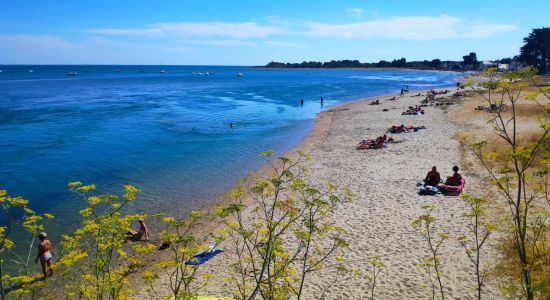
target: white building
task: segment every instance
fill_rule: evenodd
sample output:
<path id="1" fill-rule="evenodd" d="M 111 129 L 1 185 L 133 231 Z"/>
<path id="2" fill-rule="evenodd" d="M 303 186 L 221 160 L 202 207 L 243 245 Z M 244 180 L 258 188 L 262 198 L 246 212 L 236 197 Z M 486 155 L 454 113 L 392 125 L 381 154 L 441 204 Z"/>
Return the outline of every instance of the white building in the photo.
<path id="1" fill-rule="evenodd" d="M 479 69 L 482 71 L 487 69 L 488 68 L 493 67 L 497 67 L 497 64 L 492 61 L 481 61 L 479 65 Z"/>
<path id="2" fill-rule="evenodd" d="M 497 68 L 498 68 L 499 71 L 508 71 L 510 70 L 510 66 L 509 64 L 499 63 Z"/>

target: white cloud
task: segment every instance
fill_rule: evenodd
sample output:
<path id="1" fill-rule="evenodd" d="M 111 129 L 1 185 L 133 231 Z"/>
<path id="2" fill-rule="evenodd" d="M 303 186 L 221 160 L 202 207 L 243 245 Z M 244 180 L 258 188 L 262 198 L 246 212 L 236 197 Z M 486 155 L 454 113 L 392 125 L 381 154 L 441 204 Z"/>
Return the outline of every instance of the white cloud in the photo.
<path id="1" fill-rule="evenodd" d="M 105 35 L 122 36 L 137 36 L 152 37 L 208 39 L 202 42 L 193 42 L 197 44 L 227 46 L 255 46 L 250 43 L 240 43 L 236 40 L 265 38 L 276 36 L 301 36 L 362 39 L 375 38 L 418 40 L 458 39 L 479 39 L 488 37 L 498 33 L 510 31 L 516 29 L 515 25 L 471 21 L 448 15 L 439 16 L 418 16 L 392 17 L 367 21 L 336 24 L 284 18 L 277 16 L 266 16 L 267 24 L 260 24 L 253 22 L 230 23 L 226 22 L 188 22 L 160 23 L 140 28 L 109 28 L 91 29 L 86 32 Z M 359 8 L 347 8 L 348 14 L 358 18 L 363 15 L 364 10 Z M 219 37 L 220 41 L 213 41 Z"/>
<path id="2" fill-rule="evenodd" d="M 278 35 L 285 34 L 287 31 L 280 27 L 259 25 L 253 22 L 234 23 L 216 22 L 180 22 L 178 23 L 160 23 L 142 28 L 132 29 L 110 28 L 91 29 L 87 32 L 109 35 L 145 36 L 150 37 L 176 36 L 211 37 L 249 38 L 264 38 L 271 35 Z"/>
<path id="3" fill-rule="evenodd" d="M 309 28 L 305 34 L 314 37 L 351 38 L 358 38 L 362 39 L 373 38 L 404 39 L 413 40 L 431 40 L 456 38 L 473 39 L 485 38 L 497 33 L 509 31 L 516 29 L 516 25 L 497 24 L 493 24 L 481 22 L 468 22 L 457 17 L 442 15 L 434 17 L 425 16 L 395 17 L 378 20 L 361 22 L 342 24 L 335 24 L 311 22 L 308 23 Z"/>
<path id="4" fill-rule="evenodd" d="M 469 30 L 462 31 L 462 38 L 478 39 L 487 37 L 492 35 L 496 33 L 503 32 L 511 31 L 516 29 L 516 25 L 498 24 L 489 24 L 481 22 L 475 22 L 469 26 Z"/>
<path id="5" fill-rule="evenodd" d="M 348 8 L 346 11 L 348 14 L 349 15 L 356 18 L 361 18 L 364 12 L 364 10 L 360 8 Z"/>
<path id="6" fill-rule="evenodd" d="M 59 37 L 47 35 L 35 35 L 15 34 L 11 35 L 0 35 L 0 48 L 16 48 L 20 46 L 25 46 L 31 49 L 37 47 L 55 48 L 62 49 L 74 48 L 76 46 Z"/>
<path id="7" fill-rule="evenodd" d="M 280 41 L 266 41 L 265 44 L 272 46 L 282 47 L 293 48 L 307 48 L 307 45 L 299 43 L 288 42 Z"/>
<path id="8" fill-rule="evenodd" d="M 59 37 L 47 35 L 4 34 L 0 34 L 0 64 L 7 63 L 13 64 L 16 63 L 42 63 L 46 61 L 51 62 L 63 62 L 66 57 L 76 53 L 81 53 L 83 48 L 75 44 L 73 44 Z"/>
<path id="9" fill-rule="evenodd" d="M 239 46 L 254 47 L 258 46 L 256 42 L 247 41 L 235 40 L 194 40 L 192 41 L 186 41 L 187 43 L 199 45 L 216 46 Z"/>
<path id="10" fill-rule="evenodd" d="M 94 37 L 70 42 L 60 37 L 47 35 L 8 35 L 0 34 L 0 64 L 6 63 L 13 64 L 40 64 L 44 63 L 59 64 L 107 63 L 116 64 L 134 64 L 139 63 L 148 58 L 150 63 L 161 63 L 165 57 L 175 56 L 180 57 L 198 52 L 199 49 L 178 45 L 173 45 L 138 43 L 130 43 L 102 37 Z"/>

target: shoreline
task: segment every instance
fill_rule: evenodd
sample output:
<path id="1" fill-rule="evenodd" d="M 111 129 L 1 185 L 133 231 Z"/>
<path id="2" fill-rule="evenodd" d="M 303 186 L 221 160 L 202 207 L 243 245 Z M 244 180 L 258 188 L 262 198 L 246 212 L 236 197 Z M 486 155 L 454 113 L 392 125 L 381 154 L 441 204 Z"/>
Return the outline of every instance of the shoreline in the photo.
<path id="1" fill-rule="evenodd" d="M 399 93 L 387 94 L 354 100 L 336 105 L 318 113 L 309 133 L 300 143 L 281 155 L 292 160 L 296 159 L 299 152 L 307 153 L 313 157 L 312 161 L 306 162 L 306 167 L 311 170 L 312 177 L 318 177 L 314 174 L 338 170 L 331 166 L 327 166 L 327 161 L 317 166 L 319 153 L 325 150 L 324 144 L 332 142 L 328 139 L 336 135 L 334 128 L 346 124 L 353 123 L 347 117 L 360 111 L 369 110 L 380 110 L 384 107 L 390 107 L 390 112 L 363 115 L 374 121 L 377 126 L 386 128 L 393 124 L 402 124 L 396 119 L 390 124 L 384 123 L 384 116 L 390 117 L 389 113 L 394 110 L 400 111 L 410 105 L 418 104 L 422 97 L 412 97 L 415 93 L 427 91 L 423 90 L 412 90 L 401 98 Z M 222 196 L 196 209 L 203 213 L 204 218 L 200 227 L 195 233 L 199 241 L 206 245 L 210 243 L 209 239 L 215 231 L 221 228 L 221 223 L 216 218 L 214 212 L 215 207 L 225 204 Z M 378 150 L 355 151 L 355 144 L 365 138 L 373 138 L 383 133 L 380 129 L 358 137 L 353 143 L 352 153 L 361 155 L 379 154 Z M 205 270 L 212 270 L 216 273 L 227 273 L 227 259 L 221 257 L 213 261 Z M 269 178 L 273 170 L 273 165 L 264 162 L 264 165 L 253 173 L 255 179 L 262 179 Z M 220 286 L 207 286 L 202 294 L 214 296 L 231 296 Z M 446 118 L 446 112 L 434 106 L 425 116 L 417 117 L 427 121 L 432 113 L 436 113 L 442 118 Z M 310 296 L 315 294 L 316 284 L 325 280 L 321 278 L 312 278 L 307 290 Z M 420 125 L 414 115 L 411 120 L 409 116 L 401 116 L 400 118 L 410 119 L 410 124 Z M 408 143 L 390 144 L 388 148 L 379 151 L 392 152 L 391 148 Z M 456 158 L 453 163 L 459 163 L 459 149 L 453 145 Z M 349 181 L 353 177 L 337 175 L 335 177 Z M 341 290 L 333 296 L 344 297 L 346 292 Z M 373 100 L 380 100 L 381 105 L 368 105 Z M 454 87 L 449 86 L 439 88 L 454 91 Z M 413 137 L 420 133 L 410 133 L 405 137 Z M 276 167 L 278 163 L 277 157 L 272 157 Z M 397 101 L 388 101 L 392 96 L 396 96 Z M 321 182 L 332 181 L 334 175 Z M 339 219 L 343 221 L 348 217 L 343 215 Z M 350 242 L 355 243 L 356 237 L 352 237 Z M 248 206 L 251 201 L 249 199 L 244 201 Z M 414 186 L 415 178 L 409 186 Z M 386 162 L 391 162 L 392 158 L 388 158 Z M 394 135 L 400 138 L 405 135 Z M 410 227 L 411 219 L 406 227 Z M 351 294 L 346 297 L 355 298 Z M 228 246 L 222 244 L 222 249 Z M 250 216 L 249 211 L 244 214 Z M 417 177 L 425 174 L 416 174 Z M 146 294 L 137 294 L 141 297 Z M 155 264 L 151 263 L 146 268 Z M 380 115 L 380 121 L 376 116 Z M 414 211 L 419 210 L 415 206 Z M 157 253 L 157 257 L 163 255 Z M 454 213 L 456 208 L 451 209 Z M 443 169 L 450 169 L 450 166 Z M 431 163 L 426 168 L 431 167 Z M 359 191 L 353 189 L 355 193 Z M 391 294 L 386 294 L 391 298 Z"/>

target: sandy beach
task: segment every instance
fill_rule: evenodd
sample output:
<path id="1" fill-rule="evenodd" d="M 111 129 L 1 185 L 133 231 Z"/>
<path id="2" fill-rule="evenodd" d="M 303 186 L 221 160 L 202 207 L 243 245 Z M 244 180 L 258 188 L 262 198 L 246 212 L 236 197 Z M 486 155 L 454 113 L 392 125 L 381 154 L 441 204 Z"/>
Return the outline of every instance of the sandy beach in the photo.
<path id="1" fill-rule="evenodd" d="M 380 299 L 427 299 L 431 297 L 426 271 L 416 266 L 429 254 L 426 243 L 411 225 L 414 219 L 422 213 L 421 206 L 428 204 L 437 206 L 437 233 L 449 233 L 450 239 L 442 246 L 443 268 L 443 282 L 446 287 L 447 296 L 452 299 L 470 299 L 474 296 L 475 278 L 471 264 L 455 238 L 468 232 L 462 215 L 468 210 L 459 197 L 431 196 L 419 196 L 414 184 L 425 175 L 432 166 L 437 166 L 442 176 L 451 175 L 452 165 L 460 165 L 461 155 L 458 142 L 452 137 L 463 129 L 449 120 L 445 111 L 437 107 L 427 107 L 425 116 L 402 116 L 401 112 L 407 107 L 419 104 L 421 98 L 404 97 L 395 102 L 385 101 L 379 106 L 372 106 L 365 102 L 358 102 L 335 110 L 327 138 L 311 153 L 314 158 L 308 166 L 317 182 L 332 181 L 340 185 L 349 184 L 358 196 L 356 202 L 337 211 L 334 219 L 347 230 L 351 246 L 345 257 L 360 269 L 368 270 L 367 259 L 379 255 L 387 267 L 382 274 L 377 294 Z M 401 143 L 391 144 L 385 149 L 357 151 L 354 147 L 358 141 L 366 137 L 375 137 L 393 124 L 424 125 L 428 129 L 394 136 Z M 361 299 L 366 297 L 365 282 L 351 277 L 342 284 L 331 289 L 326 299 Z M 323 284 L 330 279 L 331 273 L 315 274 L 307 287 L 312 299 Z M 465 192 L 473 194 L 482 190 L 476 175 L 465 170 L 461 171 L 467 182 Z M 491 299 L 498 298 L 494 287 L 488 286 L 486 298 Z M 389 112 L 380 112 L 384 108 L 388 108 Z"/>
<path id="2" fill-rule="evenodd" d="M 309 153 L 313 158 L 305 164 L 310 170 L 312 183 L 320 185 L 326 182 L 333 182 L 340 186 L 349 186 L 357 195 L 356 201 L 338 208 L 334 216 L 334 222 L 346 230 L 346 238 L 350 244 L 343 255 L 350 267 L 365 271 L 369 269 L 368 260 L 378 255 L 386 266 L 379 277 L 376 296 L 381 299 L 429 299 L 432 293 L 426 269 L 417 266 L 430 254 L 426 242 L 412 225 L 413 220 L 424 212 L 420 207 L 427 204 L 436 205 L 436 233 L 448 233 L 450 237 L 442 246 L 443 283 L 449 299 L 473 299 L 475 294 L 475 275 L 473 267 L 457 241 L 458 237 L 468 233 L 463 215 L 468 209 L 460 197 L 430 196 L 417 195 L 416 182 L 424 177 L 433 165 L 437 167 L 443 177 L 452 174 L 451 168 L 461 162 L 460 144 L 452 137 L 465 129 L 450 120 L 446 109 L 434 106 L 426 106 L 424 115 L 400 115 L 407 107 L 420 104 L 423 97 L 414 97 L 415 91 L 395 101 L 388 100 L 392 95 L 357 101 L 329 109 L 319 114 L 311 134 L 298 146 L 288 153 L 287 157 L 295 157 L 297 150 Z M 213 296 L 232 296 L 230 289 L 222 280 L 228 273 L 228 265 L 233 259 L 229 250 L 204 265 L 203 271 L 216 274 L 215 278 L 202 290 L 201 294 Z M 341 278 L 329 288 L 325 295 L 325 299 L 364 299 L 368 296 L 366 278 L 349 275 Z M 427 129 L 416 132 L 392 135 L 398 143 L 390 143 L 387 148 L 379 150 L 355 150 L 360 140 L 381 136 L 389 126 L 399 124 L 423 126 Z M 307 283 L 304 299 L 318 299 L 326 286 L 334 281 L 336 270 L 328 268 L 312 274 Z M 466 180 L 465 193 L 482 196 L 480 176 L 466 169 L 461 171 Z M 485 299 L 500 299 L 496 286 L 489 282 L 485 289 Z M 168 278 L 160 276 L 156 286 L 161 288 Z M 269 173 L 268 168 L 264 168 L 257 173 L 263 177 Z M 486 247 L 484 255 L 492 256 L 491 247 Z M 378 99 L 381 105 L 369 105 L 370 101 Z M 231 247 L 222 243 L 221 248 Z M 216 226 L 211 224 L 210 231 Z"/>

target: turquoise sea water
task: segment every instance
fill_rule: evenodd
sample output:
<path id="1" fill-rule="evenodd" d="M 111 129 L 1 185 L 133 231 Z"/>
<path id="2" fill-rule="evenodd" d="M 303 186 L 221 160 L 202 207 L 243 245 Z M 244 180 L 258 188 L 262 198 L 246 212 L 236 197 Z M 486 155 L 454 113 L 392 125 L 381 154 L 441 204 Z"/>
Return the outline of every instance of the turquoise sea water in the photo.
<path id="1" fill-rule="evenodd" d="M 286 70 L 239 67 L 175 66 L 0 66 L 0 179 L 0 189 L 7 189 L 11 195 L 19 195 L 32 201 L 31 207 L 40 212 L 48 211 L 56 215 L 56 226 L 49 231 L 57 232 L 65 230 L 73 224 L 81 203 L 67 191 L 66 182 L 78 180 L 87 183 L 95 183 L 101 192 L 120 193 L 123 184 L 131 183 L 143 191 L 132 208 L 139 212 L 169 212 L 182 214 L 213 199 L 236 183 L 238 179 L 263 164 L 257 153 L 273 148 L 279 154 L 298 144 L 310 131 L 315 116 L 321 109 L 355 99 L 398 91 L 406 84 L 411 90 L 454 85 L 456 74 L 443 72 L 380 70 Z M 321 94 L 326 100 L 322 108 L 319 101 Z M 77 72 L 78 76 L 67 76 L 64 72 Z M 305 100 L 304 107 L 299 106 L 301 97 Z M 229 128 L 228 123 L 236 123 L 234 128 Z M 215 72 L 206 77 L 205 72 Z"/>

